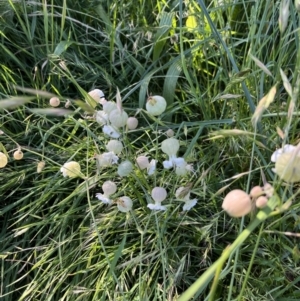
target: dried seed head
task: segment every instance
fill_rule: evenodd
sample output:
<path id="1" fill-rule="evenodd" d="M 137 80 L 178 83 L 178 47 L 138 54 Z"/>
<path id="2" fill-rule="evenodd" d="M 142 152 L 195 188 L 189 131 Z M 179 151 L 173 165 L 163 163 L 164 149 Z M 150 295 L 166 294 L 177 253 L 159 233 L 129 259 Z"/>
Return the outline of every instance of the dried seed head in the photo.
<path id="1" fill-rule="evenodd" d="M 41 173 L 45 166 L 45 162 L 44 161 L 40 161 L 39 163 L 38 161 L 37 168 L 37 173 Z"/>
<path id="2" fill-rule="evenodd" d="M 19 148 L 18 150 L 14 152 L 13 156 L 15 160 L 21 160 L 23 157 L 23 153 Z"/>

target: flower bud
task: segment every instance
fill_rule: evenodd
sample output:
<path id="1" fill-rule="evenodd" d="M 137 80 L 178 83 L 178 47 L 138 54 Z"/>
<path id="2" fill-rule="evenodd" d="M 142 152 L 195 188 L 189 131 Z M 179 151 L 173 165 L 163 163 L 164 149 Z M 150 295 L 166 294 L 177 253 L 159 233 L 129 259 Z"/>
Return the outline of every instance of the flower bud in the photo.
<path id="1" fill-rule="evenodd" d="M 58 107 L 60 105 L 60 101 L 59 98 L 55 97 L 52 97 L 49 101 L 50 106 L 54 107 Z"/>
<path id="2" fill-rule="evenodd" d="M 241 217 L 246 215 L 251 212 L 252 208 L 252 205 L 250 197 L 247 193 L 239 189 L 234 189 L 236 190 L 233 190 L 227 194 L 223 201 L 222 207 L 230 216 L 235 217 Z"/>
<path id="3" fill-rule="evenodd" d="M 151 115 L 156 116 L 160 115 L 161 114 L 165 111 L 167 105 L 166 100 L 161 96 L 157 96 L 150 96 L 147 101 L 146 105 L 146 109 Z"/>
<path id="4" fill-rule="evenodd" d="M 138 119 L 134 117 L 129 117 L 127 120 L 127 126 L 129 130 L 133 130 L 137 128 L 138 124 Z"/>

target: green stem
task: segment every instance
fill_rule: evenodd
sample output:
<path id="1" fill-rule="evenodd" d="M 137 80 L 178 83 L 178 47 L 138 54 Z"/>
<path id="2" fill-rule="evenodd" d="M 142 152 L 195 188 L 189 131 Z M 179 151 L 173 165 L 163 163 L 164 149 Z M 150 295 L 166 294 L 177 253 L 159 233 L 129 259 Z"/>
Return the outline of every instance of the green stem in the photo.
<path id="1" fill-rule="evenodd" d="M 254 230 L 265 220 L 270 216 L 271 216 L 273 211 L 277 205 L 279 200 L 275 194 L 268 202 L 268 206 L 263 209 L 259 211 L 255 219 L 236 239 L 230 246 L 228 246 L 218 260 L 214 262 L 210 268 L 208 269 L 179 297 L 178 301 L 185 301 L 189 300 L 195 296 L 196 294 L 200 294 L 207 286 L 213 277 L 219 266 L 223 264 L 225 260 L 227 260 L 229 256 L 237 250 Z"/>

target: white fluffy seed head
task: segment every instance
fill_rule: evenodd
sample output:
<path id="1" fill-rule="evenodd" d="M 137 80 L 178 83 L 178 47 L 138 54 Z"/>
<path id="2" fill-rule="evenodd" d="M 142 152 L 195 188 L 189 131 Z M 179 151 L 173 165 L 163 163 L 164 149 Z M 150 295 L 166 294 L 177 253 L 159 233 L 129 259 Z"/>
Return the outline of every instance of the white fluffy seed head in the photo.
<path id="1" fill-rule="evenodd" d="M 155 95 L 156 96 L 151 96 L 147 99 L 146 108 L 146 109 L 151 115 L 156 116 L 160 115 L 161 114 L 165 111 L 167 104 L 165 99 L 161 96 Z"/>
<path id="2" fill-rule="evenodd" d="M 105 181 L 102 186 L 102 189 L 105 195 L 108 196 L 112 195 L 113 194 L 117 191 L 117 187 L 115 183 L 111 181 Z"/>
<path id="3" fill-rule="evenodd" d="M 54 107 L 58 107 L 60 105 L 60 101 L 59 98 L 55 97 L 52 97 L 49 101 L 50 106 Z"/>
<path id="4" fill-rule="evenodd" d="M 223 201 L 222 207 L 230 216 L 235 217 L 241 217 L 246 215 L 251 212 L 252 208 L 252 203 L 250 197 L 247 193 L 242 190 L 238 189 L 237 189 L 230 191 L 225 197 Z"/>
<path id="5" fill-rule="evenodd" d="M 167 191 L 164 188 L 160 187 L 154 187 L 152 190 L 151 195 L 154 201 L 157 202 L 161 202 L 166 199 L 167 195 Z"/>
<path id="6" fill-rule="evenodd" d="M 138 124 L 138 119 L 134 117 L 129 117 L 127 120 L 127 126 L 129 130 L 133 130 L 137 128 Z"/>
<path id="7" fill-rule="evenodd" d="M 112 152 L 117 155 L 121 153 L 123 149 L 123 145 L 121 141 L 117 140 L 111 140 L 107 143 L 106 147 L 108 151 Z"/>

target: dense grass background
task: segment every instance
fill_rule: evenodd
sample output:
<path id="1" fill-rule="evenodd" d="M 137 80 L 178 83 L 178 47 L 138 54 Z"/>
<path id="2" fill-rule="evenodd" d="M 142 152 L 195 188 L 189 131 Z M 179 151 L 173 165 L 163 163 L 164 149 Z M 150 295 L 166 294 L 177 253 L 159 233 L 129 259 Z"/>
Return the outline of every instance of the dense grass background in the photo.
<path id="1" fill-rule="evenodd" d="M 285 186 L 277 180 L 271 170 L 270 156 L 275 149 L 288 142 L 294 144 L 298 142 L 298 105 L 288 114 L 291 98 L 282 85 L 280 67 L 296 89 L 299 76 L 299 16 L 292 1 L 286 30 L 280 34 L 278 22 L 281 1 L 121 1 L 19 1 L 0 1 L 0 98 L 33 96 L 32 101 L 12 109 L 3 109 L 0 116 L 0 147 L 10 155 L 8 166 L 0 170 L 1 183 L 0 196 L 0 247 L 1 271 L 0 294 L 2 300 L 176 300 L 221 254 L 253 218 L 254 214 L 241 220 L 231 218 L 220 209 L 224 195 L 233 188 L 248 189 L 263 182 L 262 174 L 275 187 L 283 202 L 298 191 L 298 186 Z M 288 211 L 265 222 L 260 229 L 254 231 L 240 249 L 225 265 L 214 296 L 210 291 L 210 284 L 193 300 L 300 300 L 299 239 L 283 232 L 299 232 L 299 204 L 296 199 Z M 138 114 L 139 128 L 122 136 L 126 149 L 121 158 L 133 161 L 141 151 L 160 161 L 156 175 L 150 178 L 136 169 L 131 177 L 121 178 L 116 175 L 116 168 L 98 170 L 93 155 L 103 152 L 108 138 L 102 134 L 101 126 L 89 117 L 73 101 L 70 108 L 74 113 L 65 117 L 33 113 L 32 109 L 49 108 L 48 99 L 42 92 L 32 94 L 20 87 L 49 92 L 59 96 L 63 106 L 68 100 L 85 99 L 88 91 L 98 88 L 104 91 L 107 99 L 114 100 L 119 88 L 125 110 L 132 116 L 145 105 L 147 95 L 163 95 L 168 103 L 168 109 L 159 119 L 151 118 L 143 111 Z M 162 169 L 163 156 L 159 144 L 165 137 L 164 132 L 171 127 L 181 142 L 180 154 L 194 164 L 195 174 L 182 178 Z M 118 183 L 118 196 L 126 194 L 135 201 L 131 214 L 120 214 L 115 206 L 107 207 L 94 198 L 103 182 L 109 179 Z M 168 189 L 170 206 L 165 213 L 152 213 L 146 206 L 151 200 L 149 194 L 154 186 L 162 186 Z M 192 194 L 200 200 L 194 209 L 183 214 L 179 202 L 174 199 L 175 188 L 194 182 Z M 265 112 L 257 128 L 257 136 L 250 121 L 258 102 L 277 83 L 277 92 L 274 101 Z M 68 160 L 79 161 L 87 180 L 63 178 L 59 169 Z M 19 144 L 25 159 L 16 162 L 11 156 Z M 40 173 L 35 172 L 39 161 L 46 161 L 45 169 Z M 287 133 L 283 141 L 277 133 L 276 126 Z M 235 128 L 250 133 L 235 135 Z"/>

